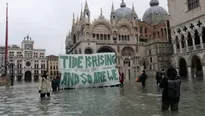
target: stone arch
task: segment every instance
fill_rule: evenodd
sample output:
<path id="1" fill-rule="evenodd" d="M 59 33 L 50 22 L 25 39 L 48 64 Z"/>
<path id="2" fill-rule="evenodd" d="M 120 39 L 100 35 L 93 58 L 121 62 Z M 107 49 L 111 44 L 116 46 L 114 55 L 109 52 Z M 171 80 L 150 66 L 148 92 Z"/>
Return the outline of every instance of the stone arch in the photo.
<path id="1" fill-rule="evenodd" d="M 179 73 L 181 77 L 186 77 L 188 75 L 187 68 L 187 64 L 186 60 L 182 57 L 181 56 L 178 60 L 179 69 Z"/>
<path id="2" fill-rule="evenodd" d="M 201 58 L 197 55 L 192 55 L 189 60 L 189 61 L 191 65 L 192 72 L 190 72 L 194 75 L 198 76 L 202 76 L 203 75 L 202 66 L 202 62 Z"/>
<path id="3" fill-rule="evenodd" d="M 112 32 L 112 28 L 111 28 L 110 24 L 104 21 L 98 21 L 94 23 L 92 27 L 92 32 L 99 31 L 97 32 L 102 31 L 103 32 L 106 30 L 100 30 L 103 29 L 108 29 L 106 31 L 108 32 L 106 33 L 111 33 Z"/>
<path id="4" fill-rule="evenodd" d="M 129 67 L 131 67 L 131 60 L 129 58 L 125 58 L 123 61 L 123 66 L 125 70 L 124 69 L 126 77 L 128 77 L 129 81 L 131 77 L 131 71 Z"/>
<path id="5" fill-rule="evenodd" d="M 194 36 L 195 34 L 194 38 L 195 36 L 194 41 L 195 39 L 195 45 L 199 45 L 200 43 L 200 39 L 199 34 L 197 30 L 195 30 Z"/>
<path id="6" fill-rule="evenodd" d="M 100 47 L 97 51 L 97 53 L 101 53 L 112 52 L 116 53 L 116 52 L 112 47 L 108 46 L 104 46 Z"/>
<path id="7" fill-rule="evenodd" d="M 187 37 L 188 38 L 187 42 L 188 40 L 188 46 L 193 46 L 193 41 L 192 40 L 191 33 L 189 31 Z"/>
<path id="8" fill-rule="evenodd" d="M 93 54 L 93 49 L 89 47 L 84 50 L 84 54 Z"/>
<path id="9" fill-rule="evenodd" d="M 74 33 L 73 38 L 73 43 L 75 44 L 77 40 L 76 39 L 76 35 Z"/>
<path id="10" fill-rule="evenodd" d="M 131 28 L 129 26 L 125 25 L 121 25 L 118 30 L 118 33 L 122 35 L 130 35 L 131 31 Z"/>
<path id="11" fill-rule="evenodd" d="M 31 82 L 32 80 L 32 75 L 31 71 L 26 71 L 24 77 L 25 75 L 25 81 Z"/>
<path id="12" fill-rule="evenodd" d="M 194 56 L 198 57 L 200 60 L 201 63 L 202 61 L 200 56 L 196 54 L 192 54 L 188 59 L 188 63 L 187 63 L 190 67 L 192 64 L 192 60 Z"/>
<path id="13" fill-rule="evenodd" d="M 122 56 L 135 56 L 135 50 L 131 47 L 125 47 L 121 50 Z"/>

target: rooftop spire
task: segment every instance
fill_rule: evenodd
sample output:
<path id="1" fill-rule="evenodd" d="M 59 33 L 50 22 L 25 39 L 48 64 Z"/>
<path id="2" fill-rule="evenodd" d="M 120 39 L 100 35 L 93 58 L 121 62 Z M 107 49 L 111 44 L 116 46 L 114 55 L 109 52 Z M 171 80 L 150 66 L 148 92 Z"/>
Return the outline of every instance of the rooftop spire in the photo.
<path id="1" fill-rule="evenodd" d="M 132 14 L 136 14 L 134 6 L 134 4 L 132 4 Z"/>
<path id="2" fill-rule="evenodd" d="M 103 16 L 103 12 L 101 7 L 100 12 L 100 16 Z"/>
<path id="3" fill-rule="evenodd" d="M 81 9 L 80 20 L 81 20 L 83 15 L 82 8 L 82 2 L 81 5 Z"/>
<path id="4" fill-rule="evenodd" d="M 75 22 L 75 14 L 73 12 L 73 25 Z"/>
<path id="5" fill-rule="evenodd" d="M 84 11 L 86 10 L 89 11 L 88 4 L 87 5 L 87 0 L 86 1 Z"/>
<path id="6" fill-rule="evenodd" d="M 158 6 L 159 5 L 159 1 L 157 0 L 151 0 L 150 3 L 151 8 L 153 6 Z"/>
<path id="7" fill-rule="evenodd" d="M 78 23 L 79 19 L 78 18 L 78 14 L 77 17 L 77 22 L 75 23 Z"/>
<path id="8" fill-rule="evenodd" d="M 125 0 L 122 0 L 121 7 L 126 7 L 126 5 L 124 1 Z"/>
<path id="9" fill-rule="evenodd" d="M 111 13 L 114 13 L 115 11 L 113 3 L 112 4 Z"/>

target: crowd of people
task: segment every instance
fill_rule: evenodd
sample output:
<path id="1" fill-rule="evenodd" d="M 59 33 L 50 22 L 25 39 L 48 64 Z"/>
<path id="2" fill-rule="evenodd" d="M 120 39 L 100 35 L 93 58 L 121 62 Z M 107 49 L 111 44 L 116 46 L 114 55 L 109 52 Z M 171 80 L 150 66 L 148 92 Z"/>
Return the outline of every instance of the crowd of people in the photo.
<path id="1" fill-rule="evenodd" d="M 174 68 L 169 68 L 166 72 L 163 68 L 161 71 L 157 71 L 156 74 L 156 84 L 161 88 L 163 88 L 162 97 L 162 109 L 163 111 L 167 111 L 169 108 L 170 106 L 172 111 L 177 111 L 178 109 L 178 105 L 180 98 L 180 90 L 181 82 L 180 78 L 177 74 L 177 70 Z M 42 98 L 46 97 L 44 96 L 50 97 L 50 94 L 52 91 L 55 92 L 60 90 L 60 75 L 56 77 L 53 78 L 51 82 L 51 80 L 49 76 L 47 71 L 45 71 L 42 77 L 39 81 L 39 89 L 40 97 Z M 146 86 L 147 75 L 145 72 L 145 70 L 143 70 L 142 73 L 136 81 L 139 82 L 141 82 L 143 88 L 144 87 Z M 124 73 L 120 73 L 120 70 L 119 73 L 119 81 L 122 88 L 123 88 L 123 85 L 125 77 Z"/>
<path id="2" fill-rule="evenodd" d="M 177 70 L 174 68 L 168 68 L 166 72 L 163 68 L 161 71 L 157 71 L 156 74 L 156 82 L 157 86 L 158 86 L 163 89 L 162 96 L 162 111 L 167 111 L 169 108 L 170 106 L 172 111 L 178 111 L 178 105 L 180 98 L 180 92 L 181 80 L 179 76 L 177 74 Z M 141 82 L 143 88 L 144 87 L 146 86 L 147 74 L 145 72 L 145 70 L 143 70 L 141 75 L 136 79 L 137 82 Z M 121 73 L 119 72 L 121 87 L 123 87 L 124 78 L 124 73 Z"/>

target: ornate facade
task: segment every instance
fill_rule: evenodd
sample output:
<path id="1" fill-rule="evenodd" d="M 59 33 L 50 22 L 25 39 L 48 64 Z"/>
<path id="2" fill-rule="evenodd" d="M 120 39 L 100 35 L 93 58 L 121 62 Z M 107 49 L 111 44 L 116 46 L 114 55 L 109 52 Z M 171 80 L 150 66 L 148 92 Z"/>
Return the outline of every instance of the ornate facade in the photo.
<path id="1" fill-rule="evenodd" d="M 197 76 L 204 76 L 205 74 L 205 21 L 205 1 L 203 0 L 168 0 L 168 4 L 171 17 L 170 21 L 171 27 L 171 34 L 174 51 L 174 53 L 172 61 L 173 65 L 179 70 L 179 74 L 182 76 L 189 77 L 189 79 L 193 79 L 190 77 Z"/>
<path id="2" fill-rule="evenodd" d="M 14 65 L 14 72 L 13 70 L 14 75 L 14 79 L 18 81 L 38 81 L 41 76 L 43 73 L 43 72 L 47 70 L 47 66 L 46 63 L 47 63 L 45 55 L 45 49 L 35 49 L 34 46 L 34 41 L 28 36 L 26 37 L 25 37 L 21 44 L 21 47 L 20 47 L 16 45 L 10 46 L 8 49 L 8 63 L 13 63 Z M 13 73 L 12 72 L 11 66 L 10 69 L 10 73 L 9 74 Z"/>
<path id="3" fill-rule="evenodd" d="M 66 38 L 65 45 L 66 43 L 66 54 L 87 54 L 107 52 L 115 52 L 117 57 L 117 66 L 121 71 L 125 73 L 127 80 L 132 78 L 136 78 L 137 74 L 139 75 L 144 68 L 146 69 L 148 73 L 151 73 L 162 68 L 166 68 L 169 64 L 163 60 L 159 61 L 160 58 L 164 59 L 168 59 L 169 55 L 171 55 L 171 51 L 169 42 L 167 34 L 167 19 L 168 15 L 167 11 L 163 8 L 159 6 L 159 0 L 150 0 L 150 8 L 145 12 L 143 17 L 143 21 L 139 20 L 135 9 L 133 5 L 132 8 L 126 7 L 124 0 L 123 0 L 119 8 L 115 10 L 113 4 L 111 7 L 110 21 L 104 17 L 101 8 L 101 13 L 98 18 L 91 22 L 90 17 L 91 16 L 87 2 L 85 3 L 84 12 L 81 9 L 80 18 L 75 19 L 75 16 L 73 16 L 73 22 L 71 32 L 69 32 Z M 167 47 L 166 51 L 161 50 Z"/>

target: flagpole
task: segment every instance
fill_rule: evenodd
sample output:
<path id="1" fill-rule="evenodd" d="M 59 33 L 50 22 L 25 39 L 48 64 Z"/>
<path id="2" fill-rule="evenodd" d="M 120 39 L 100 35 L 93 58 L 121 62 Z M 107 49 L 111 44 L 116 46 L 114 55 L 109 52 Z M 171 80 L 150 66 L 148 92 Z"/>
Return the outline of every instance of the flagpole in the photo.
<path id="1" fill-rule="evenodd" d="M 8 62 L 7 64 L 8 56 L 8 3 L 6 3 L 6 28 L 5 41 L 5 77 L 7 74 L 7 68 Z"/>

